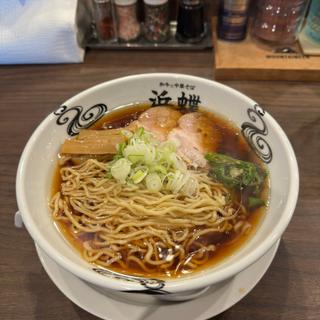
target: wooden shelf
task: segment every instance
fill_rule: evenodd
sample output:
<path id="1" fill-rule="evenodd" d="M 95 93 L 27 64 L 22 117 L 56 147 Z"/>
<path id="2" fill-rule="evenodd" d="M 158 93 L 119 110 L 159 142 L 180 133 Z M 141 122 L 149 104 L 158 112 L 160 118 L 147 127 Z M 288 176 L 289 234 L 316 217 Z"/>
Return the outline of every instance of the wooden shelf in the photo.
<path id="1" fill-rule="evenodd" d="M 276 80 L 299 81 L 320 81 L 320 56 L 314 56 L 304 55 L 299 45 L 297 44 L 288 48 L 285 46 L 276 51 L 260 44 L 248 35 L 245 41 L 237 42 L 230 42 L 217 39 L 215 28 L 213 28 L 213 35 L 215 62 L 215 78 L 218 80 Z"/>

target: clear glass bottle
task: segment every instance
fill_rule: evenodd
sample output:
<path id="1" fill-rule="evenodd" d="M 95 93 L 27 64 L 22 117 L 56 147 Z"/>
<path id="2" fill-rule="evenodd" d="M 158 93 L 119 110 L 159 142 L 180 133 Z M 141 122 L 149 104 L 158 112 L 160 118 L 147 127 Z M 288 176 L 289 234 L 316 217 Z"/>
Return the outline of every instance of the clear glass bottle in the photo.
<path id="1" fill-rule="evenodd" d="M 151 42 L 163 42 L 167 40 L 170 34 L 169 15 L 169 5 L 168 0 L 144 0 L 144 13 L 145 17 L 144 30 L 144 35 L 147 40 Z"/>
<path id="2" fill-rule="evenodd" d="M 117 25 L 118 36 L 120 40 L 127 42 L 136 40 L 139 36 L 141 31 L 140 24 L 137 17 L 137 0 L 114 0 L 116 13 Z"/>
<path id="3" fill-rule="evenodd" d="M 116 26 L 114 14 L 112 0 L 93 0 L 93 17 L 96 28 L 97 35 L 100 42 L 116 41 L 117 38 L 116 33 Z"/>
<path id="4" fill-rule="evenodd" d="M 205 4 L 203 0 L 179 0 L 178 14 L 177 25 L 177 30 L 176 37 L 178 41 L 190 43 L 196 43 L 202 40 L 206 34 L 205 13 Z"/>
<path id="5" fill-rule="evenodd" d="M 297 39 L 298 34 L 301 28 L 308 2 L 308 0 L 258 0 L 255 17 L 252 29 L 252 33 L 255 38 L 269 45 L 288 45 L 294 43 Z"/>

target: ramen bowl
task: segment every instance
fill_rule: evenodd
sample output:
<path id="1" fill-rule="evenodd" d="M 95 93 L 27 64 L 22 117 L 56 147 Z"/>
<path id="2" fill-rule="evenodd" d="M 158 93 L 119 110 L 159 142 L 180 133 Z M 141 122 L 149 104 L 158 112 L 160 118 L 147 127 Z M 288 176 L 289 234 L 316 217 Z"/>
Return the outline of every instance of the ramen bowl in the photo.
<path id="1" fill-rule="evenodd" d="M 237 91 L 216 82 L 188 75 L 159 73 L 130 76 L 102 83 L 80 93 L 64 103 L 42 121 L 30 138 L 22 154 L 17 172 L 16 191 L 18 205 L 26 228 L 37 245 L 60 266 L 101 291 L 116 296 L 123 295 L 127 298 L 139 296 L 145 298 L 150 297 L 175 301 L 192 299 L 205 292 L 208 286 L 213 286 L 233 277 L 261 258 L 280 238 L 289 223 L 294 211 L 298 195 L 299 181 L 298 169 L 294 152 L 287 137 L 279 125 L 259 104 Z M 270 181 L 270 198 L 266 213 L 255 234 L 243 245 L 232 254 L 217 264 L 194 273 L 174 279 L 159 278 L 150 278 L 120 274 L 88 263 L 80 255 L 64 238 L 55 227 L 48 205 L 53 176 L 60 146 L 65 139 L 75 135 L 83 128 L 89 127 L 105 114 L 120 106 L 126 106 L 139 102 L 147 102 L 154 105 L 160 105 L 175 101 L 187 103 L 193 107 L 201 105 L 210 111 L 220 114 L 231 120 L 239 128 L 252 149 L 265 165 L 269 173 Z"/>

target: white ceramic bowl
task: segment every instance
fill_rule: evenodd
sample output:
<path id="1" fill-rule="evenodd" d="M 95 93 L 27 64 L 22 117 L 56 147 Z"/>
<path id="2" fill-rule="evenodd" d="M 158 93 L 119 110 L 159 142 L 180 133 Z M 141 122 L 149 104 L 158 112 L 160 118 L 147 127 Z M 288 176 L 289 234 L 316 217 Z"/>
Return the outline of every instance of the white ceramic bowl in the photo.
<path id="1" fill-rule="evenodd" d="M 25 225 L 33 239 L 45 252 L 61 266 L 80 278 L 103 290 L 114 292 L 139 292 L 147 294 L 155 294 L 160 297 L 171 300 L 182 300 L 192 298 L 203 292 L 208 285 L 213 285 L 234 276 L 262 257 L 281 236 L 286 228 L 292 216 L 297 201 L 299 181 L 297 162 L 292 148 L 288 139 L 276 121 L 255 102 L 237 91 L 216 82 L 196 77 L 179 74 L 163 74 L 159 73 L 131 76 L 106 82 L 88 89 L 65 102 L 62 106 L 43 120 L 29 140 L 22 154 L 17 174 L 16 189 L 18 205 Z M 146 102 L 163 103 L 167 97 L 175 101 L 184 93 L 187 99 L 192 98 L 195 103 L 199 102 L 208 109 L 221 114 L 232 120 L 239 127 L 243 129 L 243 133 L 252 147 L 265 163 L 270 173 L 271 189 L 270 204 L 263 222 L 254 236 L 235 253 L 216 266 L 180 279 L 166 281 L 118 275 L 114 273 L 95 269 L 80 257 L 55 228 L 48 207 L 50 187 L 59 147 L 68 136 L 76 134 L 80 128 L 86 127 L 102 115 L 106 110 L 110 111 L 116 107 L 130 104 L 134 102 Z"/>

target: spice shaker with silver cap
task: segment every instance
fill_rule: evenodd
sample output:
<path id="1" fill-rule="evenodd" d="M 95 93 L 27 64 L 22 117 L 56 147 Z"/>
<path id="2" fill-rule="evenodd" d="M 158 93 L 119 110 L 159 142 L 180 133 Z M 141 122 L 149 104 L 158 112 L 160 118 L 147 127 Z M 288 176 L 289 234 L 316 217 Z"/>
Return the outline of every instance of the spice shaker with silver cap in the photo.
<path id="1" fill-rule="evenodd" d="M 144 0 L 144 10 L 145 16 L 144 31 L 144 35 L 147 40 L 151 42 L 163 42 L 167 40 L 169 36 L 170 32 L 169 17 L 169 5 L 168 0 Z"/>
<path id="2" fill-rule="evenodd" d="M 116 13 L 117 23 L 118 36 L 120 40 L 125 41 L 131 41 L 135 40 L 139 37 L 140 33 L 140 24 L 137 17 L 137 0 L 114 0 Z"/>
<path id="3" fill-rule="evenodd" d="M 116 26 L 113 8 L 112 1 L 110 0 L 93 0 L 92 2 L 93 16 L 99 41 L 104 42 L 116 41 L 117 37 L 116 32 Z"/>

